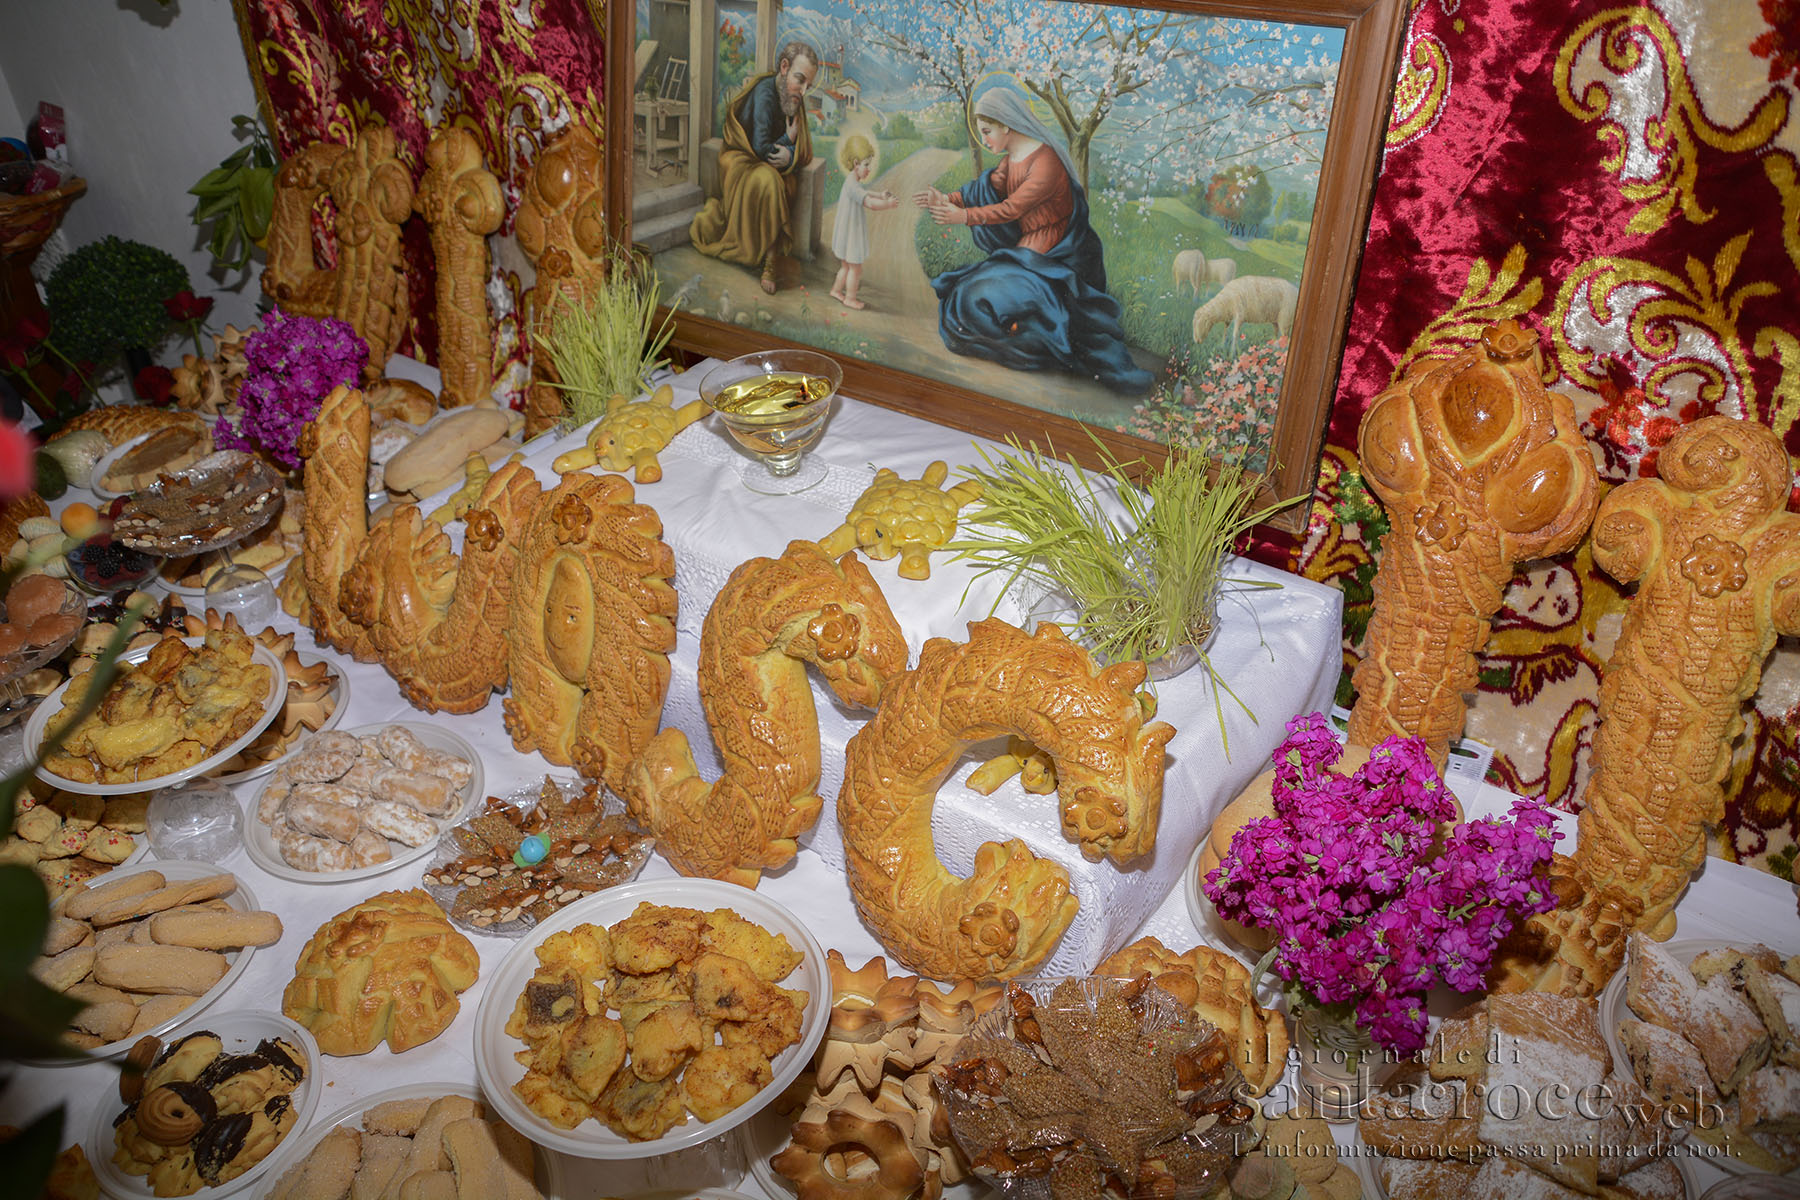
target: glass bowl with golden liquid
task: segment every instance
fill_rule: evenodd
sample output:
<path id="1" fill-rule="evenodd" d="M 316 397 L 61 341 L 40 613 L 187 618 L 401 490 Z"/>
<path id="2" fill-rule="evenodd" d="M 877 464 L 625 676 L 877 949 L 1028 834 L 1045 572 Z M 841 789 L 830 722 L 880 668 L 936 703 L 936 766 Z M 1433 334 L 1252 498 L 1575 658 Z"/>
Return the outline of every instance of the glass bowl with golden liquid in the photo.
<path id="1" fill-rule="evenodd" d="M 701 381 L 700 398 L 719 416 L 732 438 L 754 458 L 740 473 L 745 486 L 753 492 L 774 495 L 794 494 L 816 485 L 826 477 L 828 469 L 805 454 L 821 437 L 843 374 L 836 360 L 808 350 L 777 349 L 742 355 L 712 369 Z"/>

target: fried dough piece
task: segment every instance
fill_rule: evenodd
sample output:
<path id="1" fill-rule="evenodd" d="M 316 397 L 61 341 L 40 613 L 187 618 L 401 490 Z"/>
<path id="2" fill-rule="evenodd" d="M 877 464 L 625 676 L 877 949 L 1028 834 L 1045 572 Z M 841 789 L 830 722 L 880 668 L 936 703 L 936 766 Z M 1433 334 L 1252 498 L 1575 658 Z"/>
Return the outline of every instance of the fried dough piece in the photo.
<path id="1" fill-rule="evenodd" d="M 771 983 L 780 981 L 800 965 L 804 956 L 790 945 L 784 935 L 771 933 L 730 909 L 720 908 L 705 914 L 701 942 L 702 949 L 741 959 L 760 978 Z"/>
<path id="2" fill-rule="evenodd" d="M 675 966 L 688 966 L 701 952 L 700 939 L 706 916 L 700 910 L 644 902 L 628 917 L 611 927 L 610 935 L 614 966 L 618 971 L 634 975 L 650 974 Z"/>
<path id="3" fill-rule="evenodd" d="M 550 935 L 534 952 L 543 967 L 569 967 L 585 978 L 603 987 L 613 974 L 611 940 L 606 927 L 589 923 Z"/>
<path id="4" fill-rule="evenodd" d="M 537 971 L 522 991 L 505 1028 L 505 1032 L 534 1046 L 547 1039 L 560 1037 L 568 1026 L 586 1016 L 604 1012 L 598 989 L 573 969 L 563 967 Z"/>
<path id="5" fill-rule="evenodd" d="M 711 1036 L 693 1003 L 683 1002 L 658 1007 L 639 1022 L 630 1032 L 630 1059 L 632 1069 L 640 1079 L 647 1081 L 661 1080 L 680 1070 L 689 1059 L 711 1045 Z"/>
<path id="6" fill-rule="evenodd" d="M 659 1006 L 686 1001 L 691 998 L 694 986 L 692 972 L 676 967 L 641 975 L 615 974 L 607 983 L 604 998 L 607 1007 L 622 1010 L 635 1006 Z"/>
<path id="7" fill-rule="evenodd" d="M 694 963 L 693 1000 L 704 1018 L 713 1021 L 748 1021 L 760 1018 L 788 999 L 781 989 L 762 979 L 742 960 L 711 952 L 700 954 Z"/>
<path id="8" fill-rule="evenodd" d="M 557 1078 L 543 1074 L 534 1069 L 512 1086 L 515 1093 L 527 1107 L 553 1125 L 562 1129 L 573 1129 L 592 1116 L 598 1115 L 592 1105 L 577 1097 L 565 1094 L 557 1085 Z"/>
<path id="9" fill-rule="evenodd" d="M 616 1020 L 606 1015 L 586 1016 L 565 1030 L 562 1036 L 562 1064 L 564 1073 L 583 1099 L 594 1103 L 625 1062 L 628 1046 L 625 1028 Z"/>
<path id="10" fill-rule="evenodd" d="M 616 1132 L 634 1141 L 648 1141 L 660 1137 L 670 1129 L 685 1123 L 687 1115 L 683 1105 L 680 1085 L 673 1079 L 646 1081 L 640 1079 L 631 1071 L 617 1071 L 595 1105 L 595 1114 Z"/>
<path id="11" fill-rule="evenodd" d="M 702 1121 L 716 1120 L 746 1103 L 772 1081 L 773 1073 L 770 1061 L 754 1045 L 744 1044 L 735 1046 L 716 1046 L 703 1049 L 688 1066 L 681 1078 L 681 1101 Z"/>
<path id="12" fill-rule="evenodd" d="M 754 1045 L 767 1057 L 772 1059 L 784 1049 L 799 1040 L 808 996 L 805 992 L 775 987 L 780 1001 L 772 1003 L 750 1021 L 721 1021 L 718 1027 L 722 1044 L 728 1047 L 745 1044 Z"/>

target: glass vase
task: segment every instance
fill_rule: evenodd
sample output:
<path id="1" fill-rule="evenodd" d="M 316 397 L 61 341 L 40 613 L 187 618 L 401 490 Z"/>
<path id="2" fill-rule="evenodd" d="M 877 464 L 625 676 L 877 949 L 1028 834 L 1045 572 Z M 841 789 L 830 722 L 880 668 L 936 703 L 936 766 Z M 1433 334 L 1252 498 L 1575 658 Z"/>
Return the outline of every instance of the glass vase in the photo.
<path id="1" fill-rule="evenodd" d="M 1293 1047 L 1299 1056 L 1298 1083 L 1301 1111 L 1337 1125 L 1356 1121 L 1363 1101 L 1377 1089 L 1391 1064 L 1381 1048 L 1348 1016 L 1340 1016 L 1310 1003 L 1299 1009 Z"/>

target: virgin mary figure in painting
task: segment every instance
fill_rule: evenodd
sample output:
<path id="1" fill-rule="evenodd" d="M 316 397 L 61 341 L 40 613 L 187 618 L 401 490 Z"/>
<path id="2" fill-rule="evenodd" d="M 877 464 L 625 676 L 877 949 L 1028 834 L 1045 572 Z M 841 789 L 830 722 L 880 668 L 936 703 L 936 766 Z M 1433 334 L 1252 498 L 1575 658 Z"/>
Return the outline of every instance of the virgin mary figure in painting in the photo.
<path id="1" fill-rule="evenodd" d="M 997 83 L 981 94 L 973 104 L 977 129 L 984 145 L 1002 157 L 998 165 L 949 195 L 931 187 L 913 196 L 940 225 L 969 225 L 975 245 L 987 255 L 981 262 L 936 276 L 931 282 L 940 299 L 940 335 L 949 350 L 1021 370 L 1059 369 L 1097 379 L 1113 391 L 1146 394 L 1154 376 L 1131 360 L 1119 320 L 1120 306 L 1107 292 L 1102 244 L 1089 223 L 1088 202 L 1064 145 L 1032 112 L 1026 95 L 1008 83 Z"/>

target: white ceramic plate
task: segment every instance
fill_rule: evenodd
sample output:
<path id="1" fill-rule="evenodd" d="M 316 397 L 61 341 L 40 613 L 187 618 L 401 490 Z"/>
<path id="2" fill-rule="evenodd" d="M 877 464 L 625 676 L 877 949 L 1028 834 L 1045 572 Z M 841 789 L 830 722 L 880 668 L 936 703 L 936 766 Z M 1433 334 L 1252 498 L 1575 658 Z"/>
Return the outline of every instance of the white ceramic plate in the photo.
<path id="1" fill-rule="evenodd" d="M 189 1032 L 211 1031 L 221 1038 L 225 1052 L 247 1053 L 265 1038 L 280 1038 L 303 1052 L 305 1076 L 292 1094 L 295 1120 L 283 1143 L 302 1135 L 319 1101 L 323 1085 L 318 1076 L 320 1054 L 315 1040 L 307 1029 L 279 1014 L 255 1011 L 240 1011 L 220 1015 Z M 86 1149 L 102 1191 L 118 1200 L 138 1200 L 154 1196 L 147 1177 L 126 1175 L 113 1161 L 115 1146 L 113 1123 L 124 1107 L 111 1084 L 93 1114 Z M 231 1181 L 215 1187 L 203 1186 L 195 1195 L 208 1199 L 243 1192 L 267 1178 L 271 1167 L 281 1158 L 284 1145 L 278 1145 L 258 1164 Z"/>
<path id="2" fill-rule="evenodd" d="M 771 1102 L 809 1065 L 831 1010 L 831 990 L 824 952 L 808 928 L 788 909 L 761 893 L 710 879 L 677 879 L 623 884 L 568 906 L 521 938 L 496 968 L 489 971 L 476 1019 L 474 1058 L 484 1092 L 501 1116 L 531 1140 L 566 1154 L 590 1159 L 636 1159 L 664 1154 L 702 1143 L 742 1124 Z M 513 1056 L 524 1044 L 504 1032 L 516 1001 L 539 964 L 534 951 L 552 934 L 584 924 L 609 925 L 630 915 L 643 902 L 700 909 L 729 908 L 774 934 L 782 934 L 804 959 L 779 985 L 809 993 L 799 1040 L 774 1057 L 772 1082 L 748 1102 L 715 1121 L 701 1122 L 692 1116 L 659 1139 L 634 1143 L 593 1119 L 572 1130 L 562 1130 L 545 1121 L 517 1098 L 512 1086 L 526 1074 Z"/>
<path id="3" fill-rule="evenodd" d="M 485 799 L 485 776 L 479 754 L 470 743 L 438 726 L 407 722 L 384 722 L 343 731 L 356 736 L 372 736 L 396 724 L 410 730 L 425 746 L 454 754 L 470 762 L 472 775 L 457 809 L 446 817 L 432 818 L 439 826 L 439 836 L 417 848 L 390 841 L 391 859 L 371 866 L 336 872 L 311 872 L 292 866 L 282 857 L 269 827 L 255 817 L 264 792 L 273 780 L 266 781 L 251 800 L 246 815 L 245 848 L 251 859 L 267 872 L 290 881 L 306 883 L 338 883 L 374 877 L 429 855 L 449 828 L 471 817 Z"/>
<path id="4" fill-rule="evenodd" d="M 302 665 L 309 667 L 319 662 L 325 662 L 331 670 L 331 686 L 329 692 L 334 701 L 331 713 L 322 724 L 319 731 L 332 730 L 340 724 L 347 710 L 350 696 L 350 686 L 347 674 L 335 663 L 323 656 L 301 652 L 297 655 Z M 261 778 L 273 770 L 286 754 L 245 771 L 216 775 L 215 781 L 227 787 Z M 304 738 L 296 738 L 289 748 L 290 752 Z"/>
<path id="5" fill-rule="evenodd" d="M 91 1050 L 87 1059 L 34 1060 L 35 1066 L 79 1065 L 100 1058 L 112 1058 L 125 1054 L 138 1039 L 148 1034 L 163 1036 L 170 1030 L 191 1020 L 219 999 L 248 967 L 257 947 L 249 946 L 224 953 L 229 968 L 215 985 L 179 1014 L 149 1030 Z M 101 886 L 150 871 L 159 871 L 169 884 L 200 879 L 227 872 L 212 864 L 182 860 L 160 861 L 140 861 L 147 850 L 147 835 L 138 834 L 140 848 L 129 861 L 135 865 L 122 865 L 99 877 L 93 886 Z M 240 912 L 256 911 L 261 907 L 241 876 L 236 876 L 237 888 L 222 900 Z"/>
<path id="6" fill-rule="evenodd" d="M 1621 966 L 1601 992 L 1598 1003 L 1598 1017 L 1605 1040 L 1616 1064 L 1625 1064 L 1627 1060 L 1617 1036 L 1618 1027 L 1626 1018 L 1636 1018 L 1626 1001 L 1627 969 Z M 1757 943 L 1758 939 L 1745 937 L 1738 939 L 1677 939 L 1662 944 L 1662 948 L 1685 967 L 1705 951 L 1731 946 L 1747 948 Z M 1725 1171 L 1741 1175 L 1761 1175 L 1769 1173 L 1729 1153 L 1721 1152 L 1704 1157 L 1704 1161 Z M 1704 1154 L 1708 1147 L 1696 1139 L 1689 1143 L 1696 1152 Z"/>
<path id="7" fill-rule="evenodd" d="M 87 783 L 66 779 L 41 766 L 34 772 L 41 780 L 69 792 L 98 795 L 116 795 L 155 790 L 204 775 L 226 761 L 256 738 L 280 710 L 286 695 L 286 676 L 281 660 L 261 644 L 253 644 L 253 659 L 271 670 L 270 686 L 264 697 L 261 714 L 244 734 L 209 757 L 186 769 L 159 777 L 112 784 Z M 27 722 L 25 733 L 26 744 L 36 750 L 43 742 L 45 726 L 59 712 L 70 681 L 66 681 L 39 705 Z M 124 663 L 137 663 L 147 658 L 154 647 L 146 646 L 121 656 Z M 203 644 L 203 636 L 182 639 L 191 647 Z"/>
<path id="8" fill-rule="evenodd" d="M 95 462 L 90 478 L 88 489 L 102 499 L 111 500 L 130 493 L 104 487 L 101 481 L 108 470 L 126 453 L 159 431 L 153 431 L 132 438 L 110 450 Z"/>
<path id="9" fill-rule="evenodd" d="M 479 1088 L 466 1084 L 434 1083 L 415 1083 L 388 1089 L 346 1105 L 315 1122 L 303 1131 L 290 1136 L 274 1156 L 278 1161 L 269 1169 L 269 1180 L 278 1181 L 318 1145 L 331 1130 L 347 1124 L 359 1129 L 361 1114 L 377 1105 L 397 1100 L 454 1095 L 480 1101 L 484 1099 Z M 566 1200 L 562 1190 L 562 1169 L 560 1157 L 543 1146 L 533 1143 L 536 1187 L 546 1200 Z"/>

